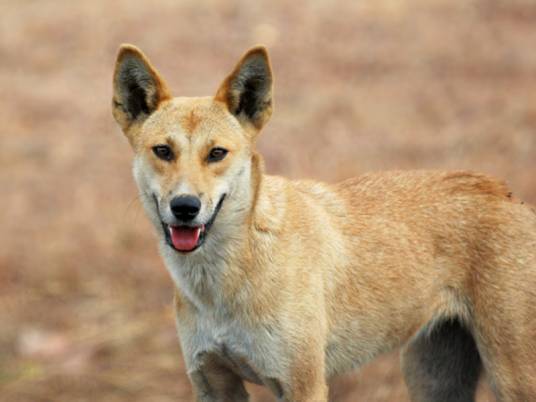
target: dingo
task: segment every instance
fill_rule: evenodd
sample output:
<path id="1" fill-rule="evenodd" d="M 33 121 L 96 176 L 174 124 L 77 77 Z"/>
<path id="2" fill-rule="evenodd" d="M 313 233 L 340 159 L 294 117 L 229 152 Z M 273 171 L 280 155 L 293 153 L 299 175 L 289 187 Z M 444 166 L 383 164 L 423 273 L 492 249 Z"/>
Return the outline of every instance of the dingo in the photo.
<path id="1" fill-rule="evenodd" d="M 499 401 L 536 401 L 536 213 L 513 198 L 503 183 L 480 174 L 465 172 L 389 172 L 368 174 L 336 184 L 289 180 L 264 174 L 263 162 L 255 147 L 258 134 L 272 113 L 272 73 L 266 50 L 258 46 L 248 51 L 212 97 L 173 98 L 165 82 L 141 51 L 130 45 L 121 46 L 114 73 L 113 113 L 134 150 L 134 174 L 147 213 L 157 230 L 161 252 L 176 287 L 176 312 L 178 332 L 188 373 L 198 402 L 248 401 L 243 381 L 266 385 L 281 401 L 327 401 L 327 378 L 360 366 L 379 355 L 402 345 L 402 369 L 413 401 L 439 402 L 473 401 L 480 374 L 484 371 Z"/>

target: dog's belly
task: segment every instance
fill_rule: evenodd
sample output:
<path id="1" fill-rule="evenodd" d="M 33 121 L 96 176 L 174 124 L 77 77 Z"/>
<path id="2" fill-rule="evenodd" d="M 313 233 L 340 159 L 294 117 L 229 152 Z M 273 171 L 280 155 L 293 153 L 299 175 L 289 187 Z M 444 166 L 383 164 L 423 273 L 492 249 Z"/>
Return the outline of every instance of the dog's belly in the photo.
<path id="1" fill-rule="evenodd" d="M 355 323 L 353 325 L 349 324 L 329 335 L 327 344 L 325 350 L 326 364 L 325 366 L 327 379 L 358 368 L 371 361 L 374 357 L 391 349 L 390 345 L 379 338 L 372 339 L 357 336 L 359 329 Z"/>

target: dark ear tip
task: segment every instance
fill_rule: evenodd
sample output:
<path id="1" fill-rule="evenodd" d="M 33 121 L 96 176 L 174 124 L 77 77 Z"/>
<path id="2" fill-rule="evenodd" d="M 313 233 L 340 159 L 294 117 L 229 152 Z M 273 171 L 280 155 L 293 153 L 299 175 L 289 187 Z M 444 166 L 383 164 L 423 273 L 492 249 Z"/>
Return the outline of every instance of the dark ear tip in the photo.
<path id="1" fill-rule="evenodd" d="M 253 56 L 260 56 L 268 60 L 269 58 L 268 52 L 267 48 L 263 45 L 256 45 L 248 50 L 244 56 L 244 58 L 247 58 Z"/>
<path id="2" fill-rule="evenodd" d="M 125 44 L 121 44 L 118 50 L 117 60 L 120 61 L 124 58 L 129 56 L 134 57 L 136 57 L 144 59 L 145 57 L 142 51 L 137 47 L 135 45 L 124 43 Z"/>

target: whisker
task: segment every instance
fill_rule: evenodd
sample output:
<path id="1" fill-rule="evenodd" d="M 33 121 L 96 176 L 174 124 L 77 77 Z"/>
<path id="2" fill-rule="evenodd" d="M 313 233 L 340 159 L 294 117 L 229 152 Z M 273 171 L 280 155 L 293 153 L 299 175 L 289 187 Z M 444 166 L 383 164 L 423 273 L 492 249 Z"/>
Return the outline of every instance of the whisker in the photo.
<path id="1" fill-rule="evenodd" d="M 128 203 L 123 216 L 123 219 L 126 219 L 128 213 L 133 205 L 137 205 L 139 207 L 141 204 L 141 202 L 135 204 L 136 201 L 140 201 L 144 195 L 145 196 L 147 197 L 150 195 L 147 193 L 139 193 Z M 137 208 L 134 217 L 133 221 L 134 223 L 137 219 L 139 215 L 140 208 Z"/>

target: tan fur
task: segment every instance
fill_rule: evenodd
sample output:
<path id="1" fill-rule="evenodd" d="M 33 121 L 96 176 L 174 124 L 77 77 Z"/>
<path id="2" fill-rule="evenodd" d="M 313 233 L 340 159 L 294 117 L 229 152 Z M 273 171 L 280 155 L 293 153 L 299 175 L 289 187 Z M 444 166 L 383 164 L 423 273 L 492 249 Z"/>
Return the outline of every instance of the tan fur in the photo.
<path id="1" fill-rule="evenodd" d="M 191 110 L 189 114 L 182 119 L 181 120 L 182 127 L 184 128 L 185 133 L 189 134 L 193 134 L 194 130 L 195 131 L 199 124 L 201 120 L 200 116 L 198 116 L 195 110 Z"/>
<path id="2" fill-rule="evenodd" d="M 123 112 L 113 112 L 136 152 L 135 174 L 146 209 L 159 234 L 162 255 L 177 287 L 175 302 L 178 332 L 190 378 L 199 401 L 247 401 L 242 379 L 264 384 L 284 401 L 327 401 L 327 378 L 364 364 L 378 355 L 432 334 L 437 323 L 455 319 L 470 332 L 499 401 L 536 401 L 536 214 L 528 207 L 514 200 L 505 184 L 484 175 L 468 172 L 387 172 L 367 174 L 335 184 L 290 180 L 265 174 L 262 159 L 255 149 L 256 134 L 269 117 L 272 107 L 271 93 L 263 94 L 260 111 L 249 122 L 246 115 L 234 116 L 240 94 L 233 92 L 232 83 L 251 54 L 267 58 L 265 49 L 255 48 L 246 54 L 220 88 L 215 98 L 170 98 L 163 81 L 139 50 L 129 46 L 120 51 L 119 66 L 123 52 L 136 52 L 156 77 L 158 107 L 142 121 L 128 122 Z M 159 216 L 150 193 L 156 194 L 162 210 L 179 188 L 199 196 L 209 217 L 224 187 L 228 195 L 203 247 L 185 255 L 169 248 L 164 241 Z M 173 162 L 160 161 L 150 150 L 156 144 L 169 144 L 177 156 Z M 220 163 L 208 164 L 205 157 L 213 146 L 225 147 L 230 153 Z M 409 378 L 410 392 L 414 401 L 430 401 L 424 392 Z M 416 367 L 409 348 L 405 356 L 405 371 L 409 377 Z"/>

